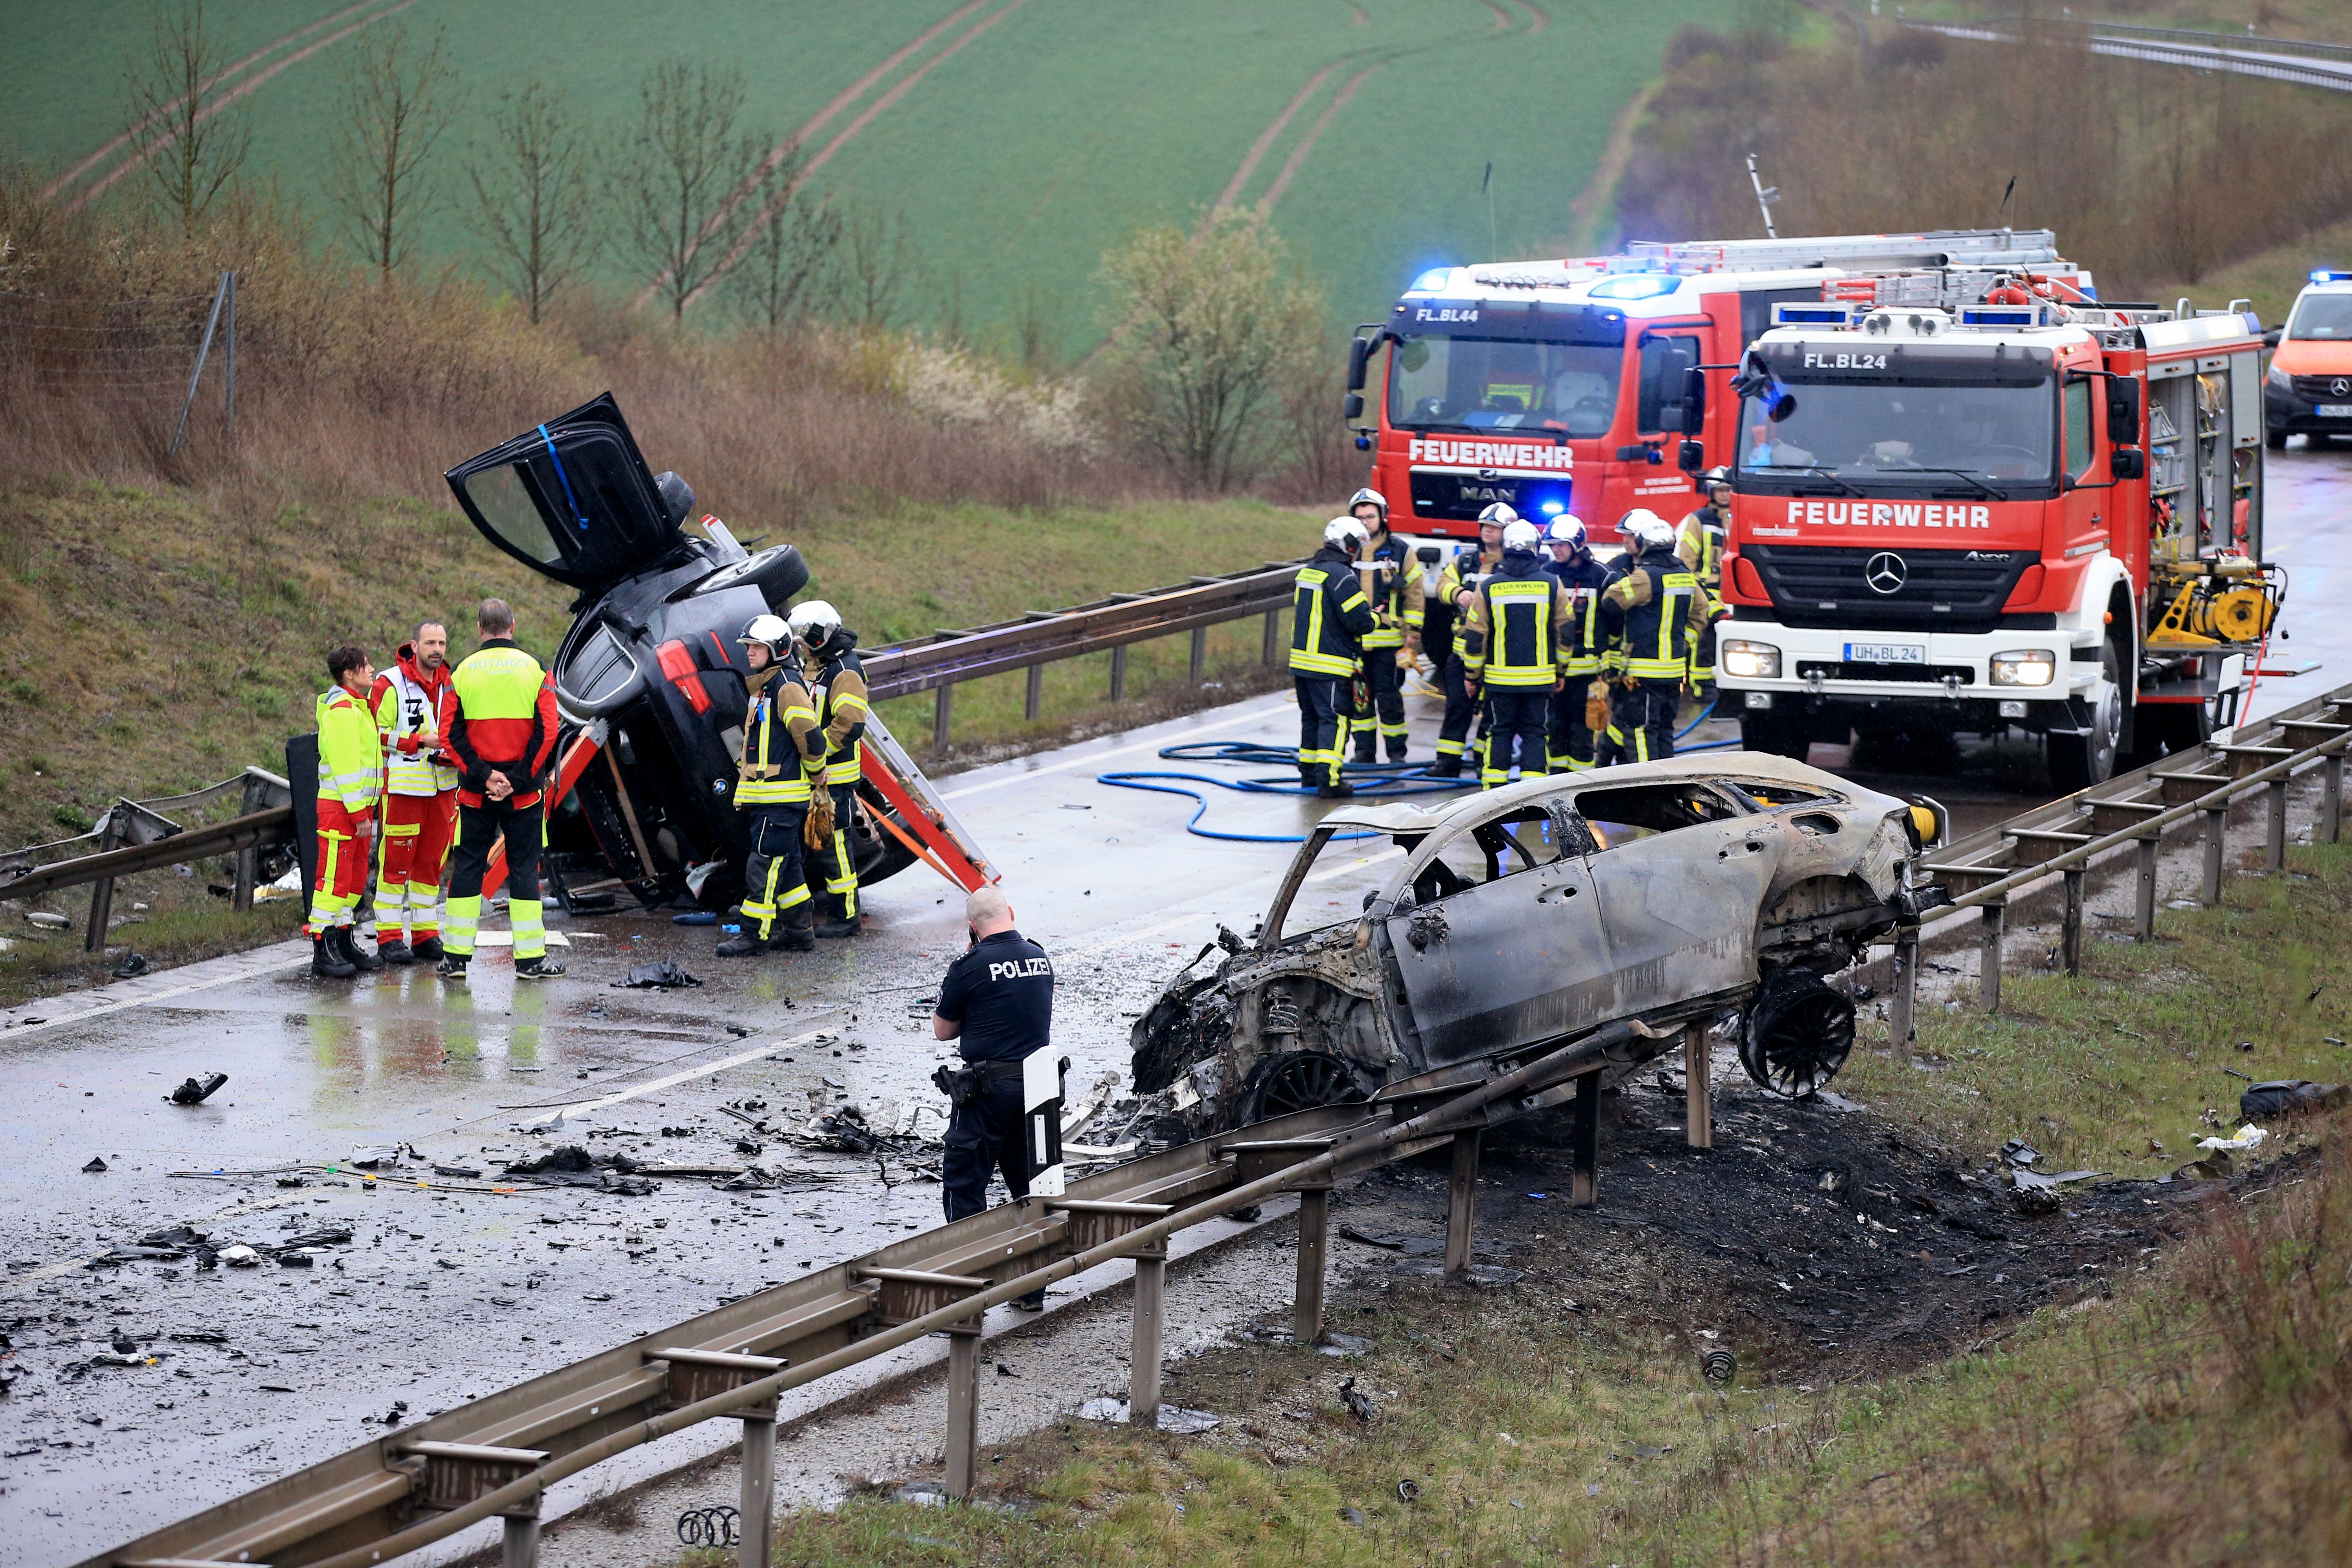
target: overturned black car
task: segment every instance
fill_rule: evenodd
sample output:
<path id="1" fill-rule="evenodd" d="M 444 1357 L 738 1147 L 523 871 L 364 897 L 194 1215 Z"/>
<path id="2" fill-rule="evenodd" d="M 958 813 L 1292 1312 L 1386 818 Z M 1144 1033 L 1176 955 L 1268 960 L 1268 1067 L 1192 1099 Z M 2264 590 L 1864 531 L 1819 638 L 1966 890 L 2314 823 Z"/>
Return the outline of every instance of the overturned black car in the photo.
<path id="1" fill-rule="evenodd" d="M 587 761 L 548 822 L 551 852 L 602 861 L 646 904 L 692 902 L 718 910 L 741 897 L 740 870 L 748 847 L 732 798 L 750 673 L 736 638 L 755 615 L 784 612 L 809 576 L 799 552 L 789 543 L 748 551 L 715 516 L 687 529 L 693 494 L 674 474 L 656 479 L 610 393 L 451 468 L 446 477 L 467 516 L 499 549 L 580 593 L 553 667 L 563 728 L 557 756 Z M 886 879 L 915 860 L 904 841 L 876 826 L 890 805 L 869 779 L 848 829 L 861 882 Z"/>

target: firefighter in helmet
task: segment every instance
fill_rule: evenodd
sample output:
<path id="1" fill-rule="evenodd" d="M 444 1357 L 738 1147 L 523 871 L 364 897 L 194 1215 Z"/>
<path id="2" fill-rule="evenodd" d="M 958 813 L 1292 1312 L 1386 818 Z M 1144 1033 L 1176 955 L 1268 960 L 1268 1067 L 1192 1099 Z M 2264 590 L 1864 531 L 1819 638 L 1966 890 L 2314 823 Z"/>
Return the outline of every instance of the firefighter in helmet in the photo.
<path id="1" fill-rule="evenodd" d="M 1546 533 L 1551 561 L 1547 568 L 1569 595 L 1569 628 L 1563 638 L 1562 683 L 1550 700 L 1547 741 L 1550 772 L 1590 771 L 1596 763 L 1596 735 L 1606 728 L 1590 723 L 1590 692 L 1601 669 L 1600 598 L 1610 579 L 1609 569 L 1592 555 L 1583 522 L 1573 514 L 1562 513 L 1553 519 Z"/>
<path id="2" fill-rule="evenodd" d="M 1502 564 L 1464 595 L 1465 661 L 1470 679 L 1483 693 L 1487 722 L 1480 777 L 1483 787 L 1495 788 L 1507 782 L 1515 763 L 1522 780 L 1543 776 L 1549 772 L 1547 734 L 1550 700 L 1561 681 L 1560 668 L 1570 627 L 1570 595 L 1539 556 L 1541 536 L 1534 524 L 1516 519 L 1504 528 Z"/>
<path id="3" fill-rule="evenodd" d="M 823 765 L 825 749 L 810 690 L 793 655 L 793 632 L 783 617 L 764 613 L 751 619 L 739 637 L 751 670 L 734 803 L 744 817 L 749 850 L 745 863 L 741 928 L 715 949 L 719 956 L 751 956 L 769 950 L 808 951 L 814 947 L 810 894 L 803 870 L 803 834 L 812 797 L 810 768 Z"/>
<path id="4" fill-rule="evenodd" d="M 1445 703 L 1435 749 L 1436 761 L 1428 771 L 1432 777 L 1450 778 L 1461 775 L 1474 722 L 1481 711 L 1478 697 L 1468 670 L 1464 641 L 1467 626 L 1463 609 L 1465 593 L 1485 575 L 1501 567 L 1503 532 L 1509 523 L 1521 521 L 1511 506 L 1498 502 L 1488 505 L 1479 516 L 1479 545 L 1475 557 L 1465 551 L 1449 563 L 1440 574 L 1436 597 L 1454 611 L 1451 644 L 1446 650 L 1431 649 L 1431 657 L 1439 666 L 1439 683 Z"/>
<path id="5" fill-rule="evenodd" d="M 1367 543 L 1359 563 L 1359 578 L 1374 613 L 1375 629 L 1362 639 L 1362 700 L 1350 705 L 1355 760 L 1367 764 L 1377 761 L 1376 747 L 1383 743 L 1389 762 L 1406 761 L 1408 746 L 1402 689 L 1404 669 L 1417 655 L 1424 609 L 1419 574 L 1412 569 L 1404 546 L 1389 530 L 1387 501 L 1380 491 L 1365 487 L 1349 499 L 1349 512 L 1367 531 Z"/>
<path id="6" fill-rule="evenodd" d="M 1686 516 L 1676 530 L 1675 553 L 1708 595 L 1712 605 L 1709 621 L 1693 645 L 1689 675 L 1693 694 L 1702 703 L 1713 700 L 1717 635 L 1714 622 L 1732 613 L 1720 598 L 1720 567 L 1730 518 L 1732 489 L 1728 467 L 1719 465 L 1702 475 L 1707 500 Z"/>
<path id="7" fill-rule="evenodd" d="M 863 930 L 856 864 L 849 837 L 862 770 L 860 746 L 869 709 L 868 689 L 856 648 L 856 634 L 845 626 L 836 609 L 824 600 L 809 600 L 793 607 L 787 620 L 808 679 L 823 747 L 822 762 L 810 763 L 811 815 L 804 839 L 812 850 L 810 874 L 823 873 L 823 893 L 814 935 L 822 938 L 846 938 Z"/>
<path id="8" fill-rule="evenodd" d="M 1637 508 L 1620 527 L 1629 540 L 1630 566 L 1602 593 L 1604 623 L 1615 629 L 1623 664 L 1612 705 L 1610 732 L 1616 760 L 1640 763 L 1671 757 L 1681 693 L 1688 679 L 1692 647 L 1710 618 L 1711 598 L 1675 552 L 1675 529 L 1654 512 Z"/>
<path id="9" fill-rule="evenodd" d="M 1341 777 L 1349 731 L 1349 689 L 1361 657 L 1363 640 L 1377 628 L 1372 608 L 1361 587 L 1358 568 L 1368 537 L 1364 524 L 1351 516 L 1333 518 L 1325 527 L 1322 546 L 1297 574 L 1294 583 L 1292 641 L 1289 660 L 1302 724 L 1297 757 L 1302 784 L 1327 800 L 1350 797 L 1354 791 Z"/>

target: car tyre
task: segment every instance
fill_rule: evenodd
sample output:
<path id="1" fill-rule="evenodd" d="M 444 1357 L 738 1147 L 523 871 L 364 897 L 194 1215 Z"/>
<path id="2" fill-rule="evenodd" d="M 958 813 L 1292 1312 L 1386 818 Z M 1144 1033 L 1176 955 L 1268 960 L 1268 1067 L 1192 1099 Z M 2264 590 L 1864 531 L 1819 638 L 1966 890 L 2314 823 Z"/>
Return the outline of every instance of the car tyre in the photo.
<path id="1" fill-rule="evenodd" d="M 2266 429 L 2264 442 L 2266 449 L 2273 452 L 2283 451 L 2286 446 L 2287 433 L 2282 429 Z"/>
<path id="2" fill-rule="evenodd" d="M 1831 988 L 1810 971 L 1785 967 L 1768 975 L 1751 1004 L 1739 1034 L 1738 1058 L 1753 1082 L 1790 1100 L 1806 1098 L 1828 1083 L 1842 1067 L 1854 1044 L 1854 1005 L 1851 998 Z"/>

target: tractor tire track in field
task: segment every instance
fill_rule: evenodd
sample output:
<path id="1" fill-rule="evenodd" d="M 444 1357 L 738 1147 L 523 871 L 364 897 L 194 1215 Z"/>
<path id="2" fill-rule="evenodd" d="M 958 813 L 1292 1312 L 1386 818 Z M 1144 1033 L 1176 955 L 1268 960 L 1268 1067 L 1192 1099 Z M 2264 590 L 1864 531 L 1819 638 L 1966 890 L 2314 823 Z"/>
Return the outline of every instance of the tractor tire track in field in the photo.
<path id="1" fill-rule="evenodd" d="M 1633 155 L 1635 133 L 1645 112 L 1664 83 L 1661 78 L 1643 86 L 1617 116 L 1601 158 L 1586 185 L 1570 204 L 1571 225 L 1568 247 L 1571 254 L 1586 253 L 1597 246 L 1598 217 L 1608 205 Z"/>
<path id="2" fill-rule="evenodd" d="M 110 157 L 164 116 L 177 111 L 187 102 L 184 93 L 109 141 L 44 186 L 39 194 L 43 199 L 50 199 Z M 310 34 L 378 4 L 381 0 L 359 0 L 359 3 L 270 41 L 258 50 L 226 67 L 199 84 L 196 90 L 200 95 L 241 73 L 271 54 L 296 42 Z"/>
<path id="3" fill-rule="evenodd" d="M 1359 71 L 1346 82 L 1295 146 L 1257 205 L 1260 216 L 1269 215 L 1329 124 L 1362 86 L 1385 62 L 1377 62 Z"/>
<path id="4" fill-rule="evenodd" d="M 412 6 L 417 0 L 397 0 L 393 4 L 358 20 L 253 74 L 230 89 L 215 97 L 197 112 L 198 121 L 210 119 L 287 69 L 363 29 Z M 119 163 L 101 178 L 64 204 L 62 210 L 68 215 L 79 212 L 124 176 L 139 168 L 177 138 L 167 135 Z"/>
<path id="5" fill-rule="evenodd" d="M 930 71 L 971 44 L 1027 2 L 1012 0 L 974 24 L 868 105 L 822 149 L 802 164 L 792 181 L 772 195 L 710 275 L 684 302 L 689 308 L 724 280 L 749 251 L 761 229 L 787 205 L 804 183 L 879 116 L 902 100 Z M 805 137 L 940 33 L 990 1 L 973 0 L 919 37 L 837 98 L 772 154 L 763 168 L 773 169 Z M 667 274 L 649 285 L 632 303 L 633 310 L 648 301 L 667 279 Z M 732 213 L 731 205 L 714 217 L 707 233 L 713 232 Z"/>
<path id="6" fill-rule="evenodd" d="M 1234 205 L 1261 161 L 1298 111 L 1342 62 L 1333 60 L 1314 73 L 1257 138 L 1212 207 L 1211 216 Z"/>

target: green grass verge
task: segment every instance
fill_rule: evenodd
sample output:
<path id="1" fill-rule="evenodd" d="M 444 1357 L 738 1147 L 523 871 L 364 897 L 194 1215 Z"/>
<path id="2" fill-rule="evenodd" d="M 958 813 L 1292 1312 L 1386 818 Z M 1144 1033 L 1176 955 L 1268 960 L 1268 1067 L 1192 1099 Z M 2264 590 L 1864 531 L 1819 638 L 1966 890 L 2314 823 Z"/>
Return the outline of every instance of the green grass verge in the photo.
<path id="1" fill-rule="evenodd" d="M 1706 1321 L 1706 1303 L 1684 1302 L 1669 1322 L 1586 1319 L 1531 1299 L 1437 1292 L 1398 1300 L 1349 1325 L 1376 1342 L 1349 1371 L 1384 1400 L 1380 1419 L 1360 1428 L 1329 1399 L 1330 1362 L 1286 1349 L 1244 1352 L 1223 1388 L 1228 1431 L 1186 1441 L 1069 1422 L 992 1450 L 984 1486 L 1035 1500 L 1028 1513 L 961 1507 L 919 1510 L 877 1496 L 784 1521 L 776 1561 L 800 1568 L 962 1563 L 1276 1565 L 1861 1563 L 2334 1563 L 2352 1551 L 2352 1450 L 2342 1418 L 2352 1394 L 2352 1181 L 2305 1153 L 2266 1198 L 2209 1205 L 2184 1244 L 2137 1261 L 2115 1292 L 2038 1313 L 2006 1338 L 1906 1375 L 1840 1382 L 1842 1368 L 1720 1395 L 1699 1385 L 1683 1321 Z M 2292 879 L 2234 879 L 2224 910 L 2162 916 L 2163 942 L 2149 952 L 2095 942 L 2083 978 L 2021 978 L 2010 993 L 2020 1016 L 1979 1028 L 1961 1019 L 1923 1021 L 1923 1045 L 1946 1053 L 1943 1072 L 1895 1079 L 1884 1062 L 1858 1062 L 1847 1087 L 1966 1148 L 2024 1129 L 2062 1159 L 2088 1157 L 2153 1125 L 2141 1100 L 2227 1101 L 2211 1044 L 2261 1073 L 2305 1066 L 2304 1042 L 2328 1016 L 2304 999 L 2352 935 L 2352 847 L 2291 849 Z M 1293 1426 L 1265 1413 L 1307 1405 L 1304 1458 Z M 2331 1152 L 2348 1128 L 2341 1115 L 2315 1132 Z M 1286 1434 L 1279 1464 L 1259 1418 Z M 2251 1058 L 2229 1047 L 2249 1034 L 2262 1043 Z"/>
<path id="2" fill-rule="evenodd" d="M 119 881 L 114 910 L 132 918 L 110 931 L 108 944 L 113 955 L 83 953 L 80 930 L 12 929 L 7 932 L 8 950 L 0 953 L 0 1007 L 108 982 L 122 951 L 136 951 L 158 969 L 242 951 L 299 934 L 305 916 L 302 900 L 288 898 L 263 902 L 250 911 L 237 912 L 197 889 L 194 898 L 173 898 L 171 908 L 156 909 L 152 900 L 164 897 L 169 874 Z M 153 913 L 131 912 L 135 902 L 147 902 Z"/>

